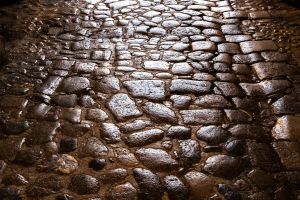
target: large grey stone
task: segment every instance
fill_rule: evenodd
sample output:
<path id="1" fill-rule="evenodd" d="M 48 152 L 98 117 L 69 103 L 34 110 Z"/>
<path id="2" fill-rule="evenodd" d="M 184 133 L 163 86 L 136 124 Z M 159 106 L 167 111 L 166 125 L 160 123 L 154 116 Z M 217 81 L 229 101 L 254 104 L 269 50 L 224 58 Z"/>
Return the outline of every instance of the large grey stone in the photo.
<path id="1" fill-rule="evenodd" d="M 184 110 L 180 111 L 180 113 L 182 116 L 184 123 L 189 124 L 197 124 L 195 125 L 202 124 L 218 124 L 222 123 L 223 119 L 223 116 L 222 111 L 214 109 L 201 109 L 197 110 Z"/>
<path id="2" fill-rule="evenodd" d="M 71 77 L 67 78 L 63 81 L 62 90 L 66 92 L 67 93 L 74 93 L 83 91 L 88 88 L 90 87 L 90 82 L 87 78 L 83 77 L 73 76 L 75 77 Z"/>
<path id="3" fill-rule="evenodd" d="M 125 81 L 124 84 L 127 89 L 132 96 L 137 97 L 145 98 L 151 100 L 163 100 L 165 97 L 166 96 L 165 91 L 165 82 L 160 80 L 138 80 L 134 81 Z"/>
<path id="4" fill-rule="evenodd" d="M 137 157 L 142 163 L 142 164 L 151 169 L 154 169 L 158 171 L 167 171 L 178 167 L 178 162 L 174 159 L 165 151 L 160 149 L 148 148 L 139 148 L 135 153 Z"/>
<path id="5" fill-rule="evenodd" d="M 211 88 L 211 83 L 207 81 L 201 81 L 182 79 L 174 79 L 176 80 L 172 80 L 170 90 L 172 91 L 170 92 L 183 93 L 191 93 L 200 94 L 209 92 Z"/>
<path id="6" fill-rule="evenodd" d="M 254 52 L 258 52 L 267 51 L 277 50 L 277 47 L 275 43 L 271 40 L 263 40 L 261 41 L 249 41 L 241 42 L 240 45 L 242 52 L 246 54 Z"/>
<path id="7" fill-rule="evenodd" d="M 142 113 L 138 108 L 133 100 L 131 100 L 127 94 L 123 94 L 121 93 L 113 96 L 110 100 L 107 105 L 110 110 L 119 121 L 124 121 L 130 118 L 135 117 L 142 115 Z"/>
<path id="8" fill-rule="evenodd" d="M 175 123 L 177 122 L 177 118 L 175 114 L 171 109 L 166 106 L 162 104 L 147 102 L 146 104 L 145 102 L 144 108 L 146 112 L 150 117 L 153 121 L 161 122 L 161 123 L 165 122 L 170 123 Z"/>

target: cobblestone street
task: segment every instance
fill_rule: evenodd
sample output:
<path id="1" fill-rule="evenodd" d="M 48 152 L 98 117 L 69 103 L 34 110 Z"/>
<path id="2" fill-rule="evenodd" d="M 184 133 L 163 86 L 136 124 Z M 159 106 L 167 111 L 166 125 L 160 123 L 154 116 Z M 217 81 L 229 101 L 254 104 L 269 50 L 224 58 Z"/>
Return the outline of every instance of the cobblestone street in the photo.
<path id="1" fill-rule="evenodd" d="M 189 200 L 300 200 L 300 13 L 300 9 L 276 0 L 26 0 L 17 4 L 0 7 L 0 200 Z"/>

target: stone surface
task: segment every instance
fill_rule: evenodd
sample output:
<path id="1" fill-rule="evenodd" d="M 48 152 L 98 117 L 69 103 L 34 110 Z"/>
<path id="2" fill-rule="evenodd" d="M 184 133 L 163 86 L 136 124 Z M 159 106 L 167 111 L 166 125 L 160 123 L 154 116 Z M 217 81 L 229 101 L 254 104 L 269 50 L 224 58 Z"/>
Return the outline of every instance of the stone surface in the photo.
<path id="1" fill-rule="evenodd" d="M 200 140 L 206 141 L 207 143 L 212 144 L 218 144 L 226 141 L 228 137 L 229 133 L 229 132 L 221 127 L 216 126 L 212 125 L 210 126 L 205 126 L 200 128 L 197 132 L 197 138 Z"/>
<path id="2" fill-rule="evenodd" d="M 279 140 L 283 139 L 284 140 L 298 140 L 300 137 L 300 118 L 299 116 L 295 116 L 287 115 L 278 119 L 275 126 L 272 131 L 272 134 L 275 139 Z"/>
<path id="3" fill-rule="evenodd" d="M 177 177 L 172 175 L 170 176 L 166 176 L 163 181 L 163 185 L 166 187 L 168 194 L 169 198 L 173 200 L 185 200 L 189 198 L 189 192 L 187 186 Z"/>
<path id="4" fill-rule="evenodd" d="M 75 77 L 70 77 L 64 80 L 62 84 L 63 86 L 62 85 L 63 90 L 67 92 L 68 93 L 72 93 L 81 92 L 85 90 L 89 87 L 90 87 L 90 82 L 87 78 L 74 76 Z"/>
<path id="5" fill-rule="evenodd" d="M 161 100 L 165 98 L 165 84 L 163 81 L 157 80 L 138 80 L 136 81 L 125 81 L 124 84 L 125 85 L 132 96 L 137 97 L 146 98 L 150 100 Z"/>
<path id="6" fill-rule="evenodd" d="M 164 122 L 169 123 L 175 123 L 177 122 L 177 118 L 174 112 L 169 108 L 162 104 L 147 102 L 144 107 L 143 107 L 145 111 L 150 117 L 153 121 L 156 121 L 162 123 Z"/>
<path id="7" fill-rule="evenodd" d="M 60 178 L 56 176 L 53 175 L 49 176 L 40 176 L 35 179 L 26 189 L 26 194 L 31 197 L 43 197 L 48 196 L 52 194 L 54 194 L 60 190 L 61 190 L 63 184 L 61 178 Z"/>
<path id="8" fill-rule="evenodd" d="M 300 167 L 299 165 L 300 155 L 300 146 L 299 142 L 291 142 L 279 141 L 281 142 L 276 142 L 273 144 L 274 148 L 279 156 L 280 159 L 283 166 L 288 170 L 294 170 L 299 171 Z"/>
<path id="9" fill-rule="evenodd" d="M 277 46 L 276 45 L 273 41 L 269 40 L 264 40 L 266 41 L 249 41 L 241 42 L 240 45 L 242 52 L 246 54 L 248 53 L 257 52 L 276 50 L 277 50 Z"/>
<path id="10" fill-rule="evenodd" d="M 138 149 L 135 154 L 136 154 L 137 158 L 146 166 L 152 169 L 157 169 L 155 170 L 162 171 L 169 170 L 175 167 L 175 169 L 178 165 L 178 162 L 174 159 L 165 151 L 160 149 L 146 148 L 140 148 L 142 149 Z"/>
<path id="11" fill-rule="evenodd" d="M 184 110 L 180 111 L 180 113 L 182 116 L 184 123 L 189 124 L 218 124 L 222 122 L 223 118 L 222 112 L 218 110 L 212 109 L 202 109 L 200 110 Z"/>
<path id="12" fill-rule="evenodd" d="M 121 133 L 118 127 L 113 123 L 102 123 L 101 128 L 101 135 L 102 139 L 106 141 L 108 143 L 117 143 L 121 141 Z"/>
<path id="13" fill-rule="evenodd" d="M 134 168 L 133 171 L 133 175 L 137 183 L 140 190 L 139 197 L 143 199 L 149 200 L 153 200 L 160 199 L 163 195 L 163 188 L 160 182 L 160 181 L 159 177 L 152 172 L 146 169 L 138 168 Z"/>
<path id="14" fill-rule="evenodd" d="M 62 154 L 58 156 L 52 156 L 50 160 L 45 162 L 38 166 L 38 170 L 41 171 L 49 171 L 58 173 L 63 174 L 70 174 L 78 169 L 78 162 L 73 156 L 66 154 Z"/>
<path id="15" fill-rule="evenodd" d="M 136 200 L 138 199 L 137 191 L 131 183 L 127 182 L 126 183 L 119 185 L 116 186 L 111 188 L 107 195 L 107 198 L 111 200 L 125 200 L 129 199 Z"/>
<path id="16" fill-rule="evenodd" d="M 134 101 L 132 99 L 131 100 L 127 94 L 115 94 L 108 103 L 108 107 L 114 115 L 119 121 L 124 121 L 128 119 L 133 117 L 140 116 L 142 113 L 137 107 Z"/>
<path id="17" fill-rule="evenodd" d="M 142 131 L 140 132 L 136 132 L 131 134 L 127 137 L 126 137 L 125 141 L 128 146 L 143 146 L 147 144 L 150 144 L 157 141 L 162 138 L 163 138 L 163 131 L 159 129 L 151 129 L 149 130 Z"/>
<path id="18" fill-rule="evenodd" d="M 191 197 L 195 199 L 200 199 L 207 198 L 213 194 L 214 182 L 210 177 L 200 172 L 196 171 L 191 171 L 184 175 L 184 177 L 185 179 L 189 185 L 191 189 Z"/>
<path id="19" fill-rule="evenodd" d="M 206 81 L 198 81 L 181 79 L 177 79 L 172 81 L 171 86 L 170 88 L 171 92 L 185 93 L 193 93 L 198 94 L 205 93 L 209 92 L 209 91 L 211 87 L 211 83 Z"/>
<path id="20" fill-rule="evenodd" d="M 248 144 L 247 143 L 249 154 L 250 152 L 250 157 L 252 165 L 257 166 L 266 171 L 275 172 L 280 170 L 281 168 L 280 160 L 279 160 L 278 156 L 272 147 L 266 144 L 253 142 Z"/>
<path id="21" fill-rule="evenodd" d="M 168 71 L 169 67 L 169 66 L 168 62 L 162 61 L 145 61 L 144 66 L 145 69 L 149 70 L 164 71 Z"/>
<path id="22" fill-rule="evenodd" d="M 181 200 L 227 199 L 232 200 L 250 199 L 267 200 L 299 199 L 300 172 L 299 165 L 299 133 L 300 93 L 299 56 L 300 20 L 299 9 L 279 0 L 232 0 L 228 1 L 186 0 L 102 0 L 48 0 L 19 2 L 12 5 L 0 6 L 0 199 L 47 199 L 68 200 L 75 199 L 98 200 L 102 199 Z"/>
<path id="23" fill-rule="evenodd" d="M 76 174 L 71 177 L 70 185 L 69 186 L 70 190 L 75 192 L 79 194 L 93 194 L 98 192 L 100 188 L 100 186 L 98 181 L 96 178 L 89 175 L 83 174 Z"/>
<path id="24" fill-rule="evenodd" d="M 120 90 L 120 83 L 118 79 L 114 77 L 104 77 L 99 81 L 97 81 L 96 86 L 96 90 L 103 93 L 107 94 L 116 93 Z"/>
<path id="25" fill-rule="evenodd" d="M 242 161 L 238 158 L 225 155 L 216 155 L 218 156 L 213 156 L 208 158 L 206 161 L 204 168 L 205 171 L 207 171 L 216 176 L 219 176 L 227 178 L 232 178 L 238 175 L 239 175 L 240 172 L 243 171 L 243 165 Z"/>
<path id="26" fill-rule="evenodd" d="M 182 126 L 171 126 L 168 130 L 167 136 L 171 138 L 184 139 L 186 139 L 190 137 L 191 135 L 191 128 L 186 127 Z"/>
<path id="27" fill-rule="evenodd" d="M 200 160 L 201 156 L 200 146 L 198 142 L 196 140 L 192 140 L 191 139 L 187 140 L 181 141 L 179 143 L 179 147 L 178 154 L 181 161 L 187 162 L 196 163 Z"/>

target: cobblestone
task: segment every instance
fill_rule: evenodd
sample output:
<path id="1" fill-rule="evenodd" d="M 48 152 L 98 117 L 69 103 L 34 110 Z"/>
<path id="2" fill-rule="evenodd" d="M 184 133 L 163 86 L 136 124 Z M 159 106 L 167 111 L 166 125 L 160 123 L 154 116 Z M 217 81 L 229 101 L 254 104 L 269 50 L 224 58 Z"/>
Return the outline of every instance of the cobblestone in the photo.
<path id="1" fill-rule="evenodd" d="M 299 199 L 300 162 L 299 143 L 300 81 L 299 77 L 300 49 L 299 9 L 278 0 L 230 0 L 226 1 L 206 0 L 154 0 L 150 1 L 132 0 L 68 0 L 24 0 L 13 4 L 0 7 L 0 199 L 42 199 L 135 200 L 244 199 Z"/>

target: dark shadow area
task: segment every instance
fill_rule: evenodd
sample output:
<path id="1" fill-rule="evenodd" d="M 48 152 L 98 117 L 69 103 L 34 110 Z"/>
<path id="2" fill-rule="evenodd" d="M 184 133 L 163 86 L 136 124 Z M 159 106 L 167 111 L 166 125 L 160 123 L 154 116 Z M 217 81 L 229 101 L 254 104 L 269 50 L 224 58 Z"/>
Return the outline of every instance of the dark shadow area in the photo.
<path id="1" fill-rule="evenodd" d="M 3 0 L 0 2 L 0 6 L 4 6 L 11 5 L 17 3 L 19 3 L 23 0 Z"/>
<path id="2" fill-rule="evenodd" d="M 284 0 L 282 1 L 290 5 L 300 7 L 300 0 Z"/>

